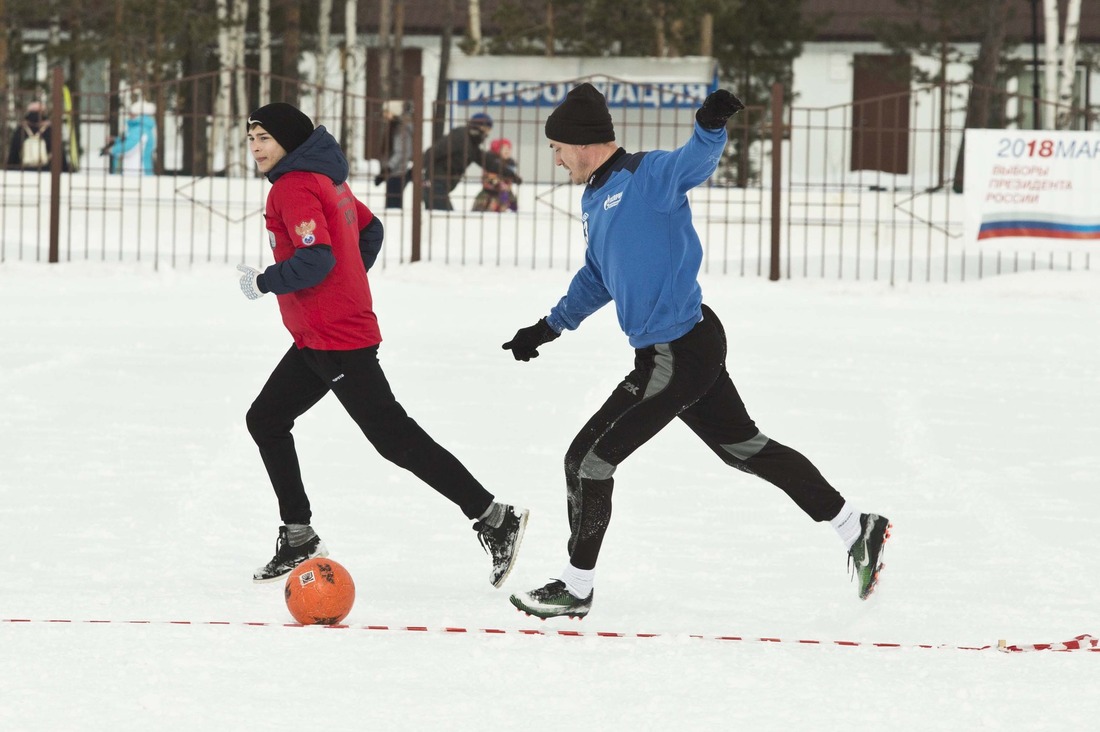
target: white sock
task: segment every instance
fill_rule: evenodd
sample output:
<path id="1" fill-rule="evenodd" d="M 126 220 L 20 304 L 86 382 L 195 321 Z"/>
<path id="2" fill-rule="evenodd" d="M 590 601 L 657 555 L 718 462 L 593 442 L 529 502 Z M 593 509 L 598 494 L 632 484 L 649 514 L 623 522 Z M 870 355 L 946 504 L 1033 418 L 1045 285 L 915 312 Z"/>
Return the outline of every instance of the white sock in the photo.
<path id="1" fill-rule="evenodd" d="M 571 594 L 580 599 L 585 599 L 591 594 L 594 582 L 594 569 L 583 570 L 567 564 L 557 579 L 561 580 L 565 584 L 567 589 Z"/>
<path id="2" fill-rule="evenodd" d="M 837 515 L 829 521 L 848 550 L 859 537 L 861 528 L 860 521 L 861 513 L 846 501 Z"/>

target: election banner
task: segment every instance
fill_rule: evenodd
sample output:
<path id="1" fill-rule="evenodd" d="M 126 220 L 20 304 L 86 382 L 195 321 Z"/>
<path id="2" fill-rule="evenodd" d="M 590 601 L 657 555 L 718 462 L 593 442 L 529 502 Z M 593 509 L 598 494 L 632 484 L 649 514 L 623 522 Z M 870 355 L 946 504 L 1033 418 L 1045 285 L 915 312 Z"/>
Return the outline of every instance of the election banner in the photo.
<path id="1" fill-rule="evenodd" d="M 1097 246 L 1100 241 L 1100 208 L 1096 204 L 1100 181 L 1100 133 L 1081 131 L 1044 131 L 967 129 L 965 135 L 965 241 L 987 247 L 1002 244 L 1054 250 Z"/>

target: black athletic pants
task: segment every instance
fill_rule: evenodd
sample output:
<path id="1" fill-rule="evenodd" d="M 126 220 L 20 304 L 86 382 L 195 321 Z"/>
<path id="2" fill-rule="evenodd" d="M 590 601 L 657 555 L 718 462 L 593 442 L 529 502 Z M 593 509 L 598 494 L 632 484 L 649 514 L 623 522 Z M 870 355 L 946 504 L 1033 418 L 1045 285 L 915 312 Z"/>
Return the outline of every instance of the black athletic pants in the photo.
<path id="1" fill-rule="evenodd" d="M 784 490 L 815 522 L 834 518 L 845 501 L 805 456 L 763 435 L 751 419 L 725 367 L 726 339 L 723 327 L 713 312 L 704 304 L 702 321 L 676 341 L 636 350 L 635 367 L 578 434 L 568 450 L 565 461 L 570 538 L 568 546 L 571 564 L 580 569 L 594 569 L 611 516 L 613 477 L 616 467 L 678 416 L 728 465 L 758 476 Z"/>
<path id="2" fill-rule="evenodd" d="M 453 188 L 446 179 L 431 179 L 425 192 L 424 205 L 427 210 L 454 211 L 452 203 L 449 197 Z"/>
<path id="3" fill-rule="evenodd" d="M 247 427 L 257 445 L 278 499 L 281 520 L 285 523 L 310 524 L 311 509 L 302 481 L 292 430 L 295 421 L 331 390 L 381 456 L 412 473 L 459 507 L 468 518 L 477 519 L 488 507 L 494 498 L 454 456 L 438 444 L 409 416 L 395 399 L 377 358 L 378 346 L 350 351 L 320 351 L 292 346 L 279 363 L 247 413 Z"/>

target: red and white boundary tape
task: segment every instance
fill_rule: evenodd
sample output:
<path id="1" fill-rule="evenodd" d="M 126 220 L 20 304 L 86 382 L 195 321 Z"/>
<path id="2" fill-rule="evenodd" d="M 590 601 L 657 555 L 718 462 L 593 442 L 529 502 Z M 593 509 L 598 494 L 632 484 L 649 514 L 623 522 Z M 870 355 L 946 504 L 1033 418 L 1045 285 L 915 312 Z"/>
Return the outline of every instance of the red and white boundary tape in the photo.
<path id="1" fill-rule="evenodd" d="M 834 640 L 794 639 L 724 635 L 703 635 L 691 634 L 685 637 L 704 640 L 797 645 L 888 648 L 908 648 L 981 651 L 994 650 L 1007 653 L 1041 651 L 1067 652 L 1072 651 L 1100 652 L 1100 640 L 1086 633 L 1066 642 L 1011 645 L 1000 639 L 996 645 L 970 646 L 955 646 L 947 644 L 914 644 Z M 482 628 L 444 627 L 434 630 L 425 626 L 351 625 L 321 626 L 326 630 L 357 630 L 457 634 L 546 636 L 592 638 L 674 638 L 675 634 L 561 630 Z M 296 623 L 212 621 L 94 620 L 0 618 L 0 623 L 149 625 L 297 627 L 309 627 Z"/>

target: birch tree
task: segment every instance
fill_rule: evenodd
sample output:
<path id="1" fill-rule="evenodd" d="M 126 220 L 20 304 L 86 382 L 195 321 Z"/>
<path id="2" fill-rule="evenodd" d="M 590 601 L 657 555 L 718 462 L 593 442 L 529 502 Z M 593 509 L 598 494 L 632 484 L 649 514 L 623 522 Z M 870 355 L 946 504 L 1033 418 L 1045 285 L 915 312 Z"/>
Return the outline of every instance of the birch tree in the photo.
<path id="1" fill-rule="evenodd" d="M 376 92 L 371 89 L 367 91 L 385 99 L 391 98 L 391 65 L 392 47 L 391 32 L 393 8 L 393 0 L 381 0 L 380 5 L 379 27 L 378 31 L 379 39 L 379 73 L 380 89 Z"/>
<path id="2" fill-rule="evenodd" d="M 327 74 L 328 56 L 331 45 L 331 28 L 332 20 L 333 0 L 320 0 L 319 5 L 318 30 L 318 47 L 314 75 L 314 82 L 316 89 L 316 104 L 317 116 L 322 116 L 324 107 L 324 91 Z"/>
<path id="3" fill-rule="evenodd" d="M 4 0 L 0 0 L 0 58 L 5 62 L 0 72 L 0 99 L 5 99 L 5 108 L 0 111 L 0 121 L 3 121 L 3 129 L 7 130 L 7 115 L 14 115 L 14 98 L 9 93 L 10 84 L 8 62 L 8 28 L 6 21 Z"/>
<path id="4" fill-rule="evenodd" d="M 1044 40 L 1044 87 L 1042 93 L 1042 129 L 1053 129 L 1054 125 L 1055 109 L 1059 72 L 1058 65 L 1059 29 L 1058 0 L 1043 0 Z"/>
<path id="5" fill-rule="evenodd" d="M 481 55 L 483 52 L 483 41 L 481 23 L 480 4 L 480 0 L 468 0 L 468 23 L 469 45 L 467 52 L 471 55 Z"/>
<path id="6" fill-rule="evenodd" d="M 218 23 L 217 42 L 217 49 L 219 66 L 218 85 L 215 101 L 215 110 L 211 150 L 216 151 L 222 149 L 229 135 L 228 127 L 230 115 L 230 96 L 232 85 L 232 54 L 230 36 L 229 11 L 229 0 L 216 0 L 216 15 Z M 225 164 L 228 168 L 228 159 Z"/>
<path id="7" fill-rule="evenodd" d="M 232 44 L 235 84 L 236 114 L 230 121 L 229 133 L 230 149 L 230 158 L 232 165 L 248 171 L 247 150 L 244 137 L 240 131 L 250 111 L 246 80 L 245 52 L 246 48 L 245 24 L 247 20 L 249 4 L 248 0 L 235 0 L 233 17 Z"/>
<path id="8" fill-rule="evenodd" d="M 259 88 L 259 102 L 261 106 L 270 102 L 271 90 L 271 81 L 270 77 L 272 70 L 271 47 L 270 14 L 270 0 L 258 0 L 258 38 Z"/>
<path id="9" fill-rule="evenodd" d="M 1058 109 L 1057 122 L 1058 129 L 1066 129 L 1072 126 L 1074 113 L 1077 107 L 1077 100 L 1074 94 L 1078 43 L 1078 33 L 1080 21 L 1081 0 L 1069 0 L 1064 35 L 1061 81 L 1058 90 L 1058 101 L 1060 105 Z"/>
<path id="10" fill-rule="evenodd" d="M 218 86 L 215 104 L 213 139 L 211 149 L 213 155 L 222 150 L 225 155 L 224 167 L 228 174 L 247 170 L 243 135 L 237 134 L 240 125 L 247 117 L 249 111 L 244 68 L 245 42 L 245 23 L 248 13 L 248 0 L 215 0 L 218 24 L 217 42 L 219 65 Z"/>
<path id="11" fill-rule="evenodd" d="M 357 10 L 357 0 L 345 0 L 344 21 L 344 42 L 341 55 L 342 93 L 340 140 L 346 156 L 354 172 L 356 158 L 354 152 L 354 142 L 356 137 L 351 128 L 352 124 L 348 100 L 348 95 L 351 84 L 351 73 L 355 66 L 357 42 L 357 30 L 356 26 Z"/>
<path id="12" fill-rule="evenodd" d="M 1060 33 L 1058 0 L 1043 0 L 1044 18 L 1044 79 L 1042 120 L 1044 129 L 1064 129 L 1072 124 L 1075 103 L 1074 88 L 1081 5 L 1081 0 L 1069 0 L 1067 9 L 1064 33 Z"/>

